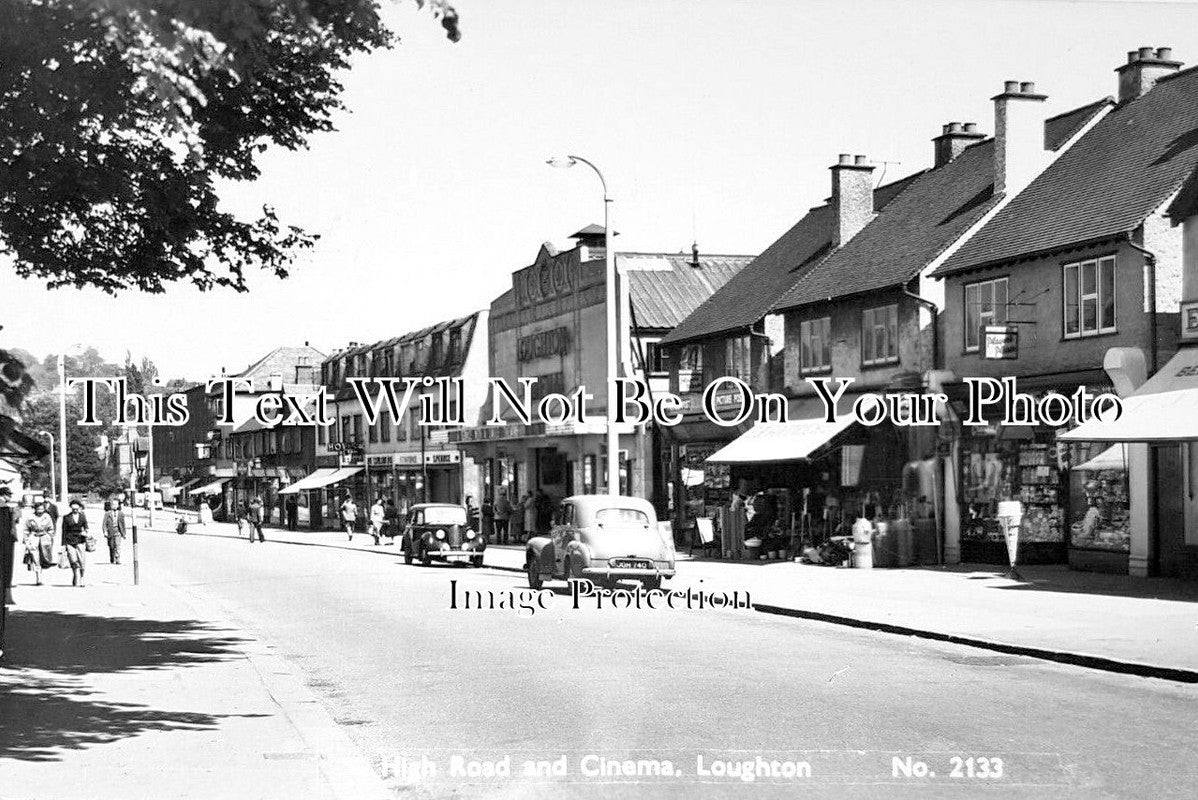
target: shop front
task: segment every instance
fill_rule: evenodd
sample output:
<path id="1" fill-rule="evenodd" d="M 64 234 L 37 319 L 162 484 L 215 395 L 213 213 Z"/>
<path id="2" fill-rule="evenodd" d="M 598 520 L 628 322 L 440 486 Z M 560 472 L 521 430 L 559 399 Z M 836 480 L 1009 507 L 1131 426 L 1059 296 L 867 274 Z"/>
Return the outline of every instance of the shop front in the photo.
<path id="1" fill-rule="evenodd" d="M 455 450 L 439 449 L 433 450 L 366 455 L 368 494 L 364 496 L 368 503 L 380 496 L 391 499 L 402 514 L 414 504 L 427 502 L 460 504 L 464 502 L 463 489 L 463 470 L 461 453 Z"/>

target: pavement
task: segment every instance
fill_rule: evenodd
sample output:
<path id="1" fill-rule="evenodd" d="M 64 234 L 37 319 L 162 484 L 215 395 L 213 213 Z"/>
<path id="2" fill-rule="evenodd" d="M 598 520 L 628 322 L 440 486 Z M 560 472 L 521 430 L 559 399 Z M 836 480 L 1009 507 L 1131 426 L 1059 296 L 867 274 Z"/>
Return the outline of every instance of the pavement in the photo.
<path id="1" fill-rule="evenodd" d="M 376 773 L 293 668 L 266 643 L 234 625 L 216 610 L 187 596 L 159 578 L 133 585 L 131 547 L 126 543 L 123 565 L 111 565 L 102 545 L 90 556 L 87 587 L 72 587 L 70 570 L 46 569 L 44 586 L 33 586 L 32 573 L 16 569 L 0 681 L 0 795 L 8 800 L 54 797 L 124 800 L 128 798 L 277 798 L 301 796 L 329 800 L 390 797 Z"/>
<path id="2" fill-rule="evenodd" d="M 1020 566 L 1023 581 L 1007 579 L 1003 567 L 988 565 L 857 570 L 788 562 L 733 562 L 716 559 L 695 559 L 679 554 L 679 575 L 709 590 L 748 593 L 755 610 L 974 646 L 994 651 L 1043 658 L 1097 669 L 1198 683 L 1198 583 L 1165 578 L 1140 578 L 1075 571 L 1063 566 Z M 368 534 L 356 534 L 351 542 L 339 531 L 291 531 L 268 526 L 265 534 L 271 542 L 392 554 L 394 545 L 373 545 Z M 523 546 L 492 546 L 486 551 L 485 565 L 505 570 L 523 571 Z M 234 524 L 214 523 L 206 532 L 193 522 L 188 534 L 238 537 Z M 158 530 L 174 532 L 175 514 L 157 514 Z"/>

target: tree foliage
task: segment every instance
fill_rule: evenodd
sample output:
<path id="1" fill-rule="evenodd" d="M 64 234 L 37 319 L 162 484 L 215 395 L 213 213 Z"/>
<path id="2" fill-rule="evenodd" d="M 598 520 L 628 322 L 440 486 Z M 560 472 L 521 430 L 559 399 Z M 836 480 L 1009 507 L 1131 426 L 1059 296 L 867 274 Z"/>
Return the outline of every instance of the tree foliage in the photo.
<path id="1" fill-rule="evenodd" d="M 395 37 L 380 20 L 378 0 L 4 0 L 0 5 L 0 252 L 12 257 L 19 275 L 45 278 L 50 286 L 93 285 L 110 292 L 130 287 L 157 293 L 172 281 L 189 280 L 204 290 L 218 285 L 244 291 L 246 272 L 259 267 L 284 277 L 297 252 L 312 245 L 315 237 L 280 221 L 269 207 L 256 219 L 241 219 L 221 209 L 215 184 L 221 180 L 252 180 L 260 174 L 255 160 L 270 144 L 290 149 L 304 148 L 311 134 L 332 129 L 331 114 L 341 107 L 341 86 L 336 77 L 354 55 L 394 45 Z M 459 38 L 456 12 L 442 0 L 415 0 L 434 9 L 451 40 Z"/>

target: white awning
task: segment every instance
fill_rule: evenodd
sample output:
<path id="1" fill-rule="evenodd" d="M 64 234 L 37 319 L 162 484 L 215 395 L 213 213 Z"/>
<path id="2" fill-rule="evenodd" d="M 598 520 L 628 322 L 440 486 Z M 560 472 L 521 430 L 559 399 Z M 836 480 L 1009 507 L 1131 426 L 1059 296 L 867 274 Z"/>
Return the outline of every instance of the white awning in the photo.
<path id="1" fill-rule="evenodd" d="M 216 494 L 221 492 L 223 484 L 232 479 L 230 478 L 219 478 L 192 491 L 191 494 L 196 495 Z"/>
<path id="2" fill-rule="evenodd" d="M 1159 442 L 1198 441 L 1198 348 L 1186 348 L 1181 350 L 1161 369 L 1131 395 L 1123 399 L 1123 411 L 1119 418 L 1112 422 L 1089 421 L 1057 438 L 1066 441 Z"/>
<path id="3" fill-rule="evenodd" d="M 787 422 L 759 423 L 732 442 L 706 459 L 711 462 L 724 463 L 746 463 L 791 461 L 804 459 L 855 423 L 857 419 L 851 414 L 840 414 L 835 422 L 828 422 L 822 418 L 807 419 Z"/>
<path id="4" fill-rule="evenodd" d="M 1115 444 L 1089 460 L 1073 468 L 1074 471 L 1127 471 L 1127 459 L 1125 448 L 1122 444 Z"/>
<path id="5" fill-rule="evenodd" d="M 279 494 L 293 494 L 303 491 L 320 488 L 335 484 L 361 472 L 363 467 L 351 467 L 347 468 L 324 468 L 318 469 L 309 475 L 279 491 Z"/>

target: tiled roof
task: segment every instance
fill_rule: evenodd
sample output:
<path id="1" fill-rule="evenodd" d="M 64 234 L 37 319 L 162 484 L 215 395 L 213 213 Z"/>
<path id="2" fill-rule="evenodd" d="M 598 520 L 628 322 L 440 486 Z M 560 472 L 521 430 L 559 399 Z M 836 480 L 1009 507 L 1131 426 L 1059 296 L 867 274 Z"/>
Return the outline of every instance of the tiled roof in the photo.
<path id="1" fill-rule="evenodd" d="M 941 167 L 919 173 L 906 189 L 849 241 L 807 272 L 772 308 L 776 312 L 826 299 L 865 292 L 905 283 L 917 274 L 974 224 L 997 201 L 993 196 L 993 138 L 968 148 L 956 158 Z"/>
<path id="2" fill-rule="evenodd" d="M 1048 119 L 1045 123 L 1045 149 L 1056 151 L 1086 123 L 1104 108 L 1115 103 L 1112 97 L 1106 97 L 1091 103 Z"/>
<path id="3" fill-rule="evenodd" d="M 663 344 L 681 343 L 751 326 L 767 315 L 774 303 L 828 252 L 831 238 L 832 212 L 827 204 L 812 209 L 797 223 L 731 279 L 663 338 Z M 875 208 L 882 209 L 917 176 L 911 176 L 877 188 L 874 193 Z"/>
<path id="4" fill-rule="evenodd" d="M 618 253 L 622 273 L 627 276 L 637 327 L 645 329 L 672 329 L 749 263 L 754 257 L 746 255 L 699 255 L 699 268 L 692 266 L 692 256 L 683 254 L 634 254 Z"/>
<path id="5" fill-rule="evenodd" d="M 256 379 L 269 377 L 273 374 L 279 374 L 285 376 L 293 376 L 297 365 L 301 363 L 300 358 L 307 358 L 306 364 L 314 367 L 322 362 L 326 356 L 321 352 L 309 346 L 294 347 L 284 346 L 277 348 L 233 377 Z"/>
<path id="6" fill-rule="evenodd" d="M 936 271 L 938 277 L 1123 235 L 1135 229 L 1167 200 L 1198 164 L 1198 70 L 1191 69 L 1162 80 L 1142 97 L 1119 105 L 1050 166 Z"/>

